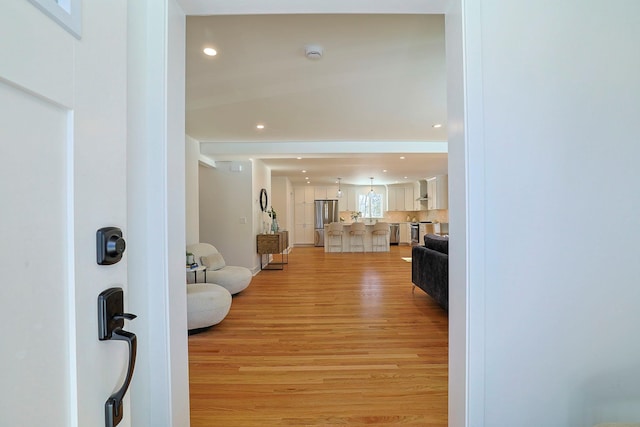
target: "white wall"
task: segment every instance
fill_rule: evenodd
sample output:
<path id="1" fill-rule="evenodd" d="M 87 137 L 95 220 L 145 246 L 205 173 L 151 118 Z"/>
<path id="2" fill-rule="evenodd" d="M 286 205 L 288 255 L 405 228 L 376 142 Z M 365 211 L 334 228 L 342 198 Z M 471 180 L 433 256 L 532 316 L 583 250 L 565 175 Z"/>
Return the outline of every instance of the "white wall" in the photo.
<path id="1" fill-rule="evenodd" d="M 227 264 L 244 266 L 248 268 L 254 268 L 255 244 L 255 236 L 253 228 L 254 207 L 252 201 L 252 166 L 250 161 L 242 162 L 217 162 L 216 169 L 202 166 L 199 167 L 199 198 L 200 242 L 213 244 L 223 255 Z M 242 170 L 238 171 L 232 170 L 232 165 L 240 165 Z"/>
<path id="2" fill-rule="evenodd" d="M 292 243 L 293 224 L 293 205 L 292 198 L 293 188 L 290 181 L 287 177 L 271 177 L 271 184 L 272 204 L 277 214 L 277 218 L 280 228 L 290 231 L 290 243 Z"/>
<path id="3" fill-rule="evenodd" d="M 640 323 L 637 244 L 640 239 L 640 200 L 635 191 L 640 179 L 637 162 L 640 157 L 637 122 L 640 115 L 640 58 L 637 42 L 640 38 L 640 2 L 629 0 L 606 2 L 577 2 L 475 0 L 465 2 L 467 82 L 469 125 L 468 172 L 478 166 L 484 173 L 482 187 L 469 186 L 470 290 L 477 282 L 484 295 L 470 295 L 469 343 L 473 346 L 478 337 L 481 349 L 471 348 L 469 392 L 484 382 L 484 416 L 480 411 L 468 426 L 590 426 L 603 421 L 640 421 Z M 451 216 L 451 233 L 456 234 L 456 217 Z M 475 363 L 482 372 L 481 379 L 474 376 Z M 484 199 L 484 206 L 473 204 L 476 197 Z M 459 306 L 451 313 L 457 322 Z M 456 237 L 451 246 L 464 243 Z"/>
<path id="4" fill-rule="evenodd" d="M 185 211 L 186 227 L 186 245 L 194 244 L 199 242 L 199 180 L 198 178 L 200 149 L 198 141 L 186 135 L 185 138 L 185 193 L 186 207 Z"/>
<path id="5" fill-rule="evenodd" d="M 267 214 L 261 211 L 260 200 L 259 200 L 261 189 L 266 189 L 268 196 L 268 202 L 267 211 L 272 206 L 273 200 L 273 194 L 271 188 L 271 171 L 261 160 L 253 160 L 252 163 L 253 178 L 252 187 L 252 191 L 254 222 L 253 253 L 256 270 L 260 268 L 260 258 L 257 254 L 257 248 L 255 240 L 255 235 L 263 232 L 264 227 L 263 222 L 267 224 L 267 228 L 270 223 L 270 219 Z"/>
<path id="6" fill-rule="evenodd" d="M 269 221 L 268 216 L 261 211 L 259 199 L 260 189 L 266 188 L 269 198 L 269 208 L 273 200 L 271 189 L 271 171 L 259 160 L 235 162 L 225 161 L 216 162 L 216 169 L 199 165 L 199 241 L 213 244 L 223 255 L 227 264 L 244 266 L 255 272 L 260 269 L 260 258 L 256 251 L 256 234 L 261 233 L 263 229 L 262 221 Z"/>

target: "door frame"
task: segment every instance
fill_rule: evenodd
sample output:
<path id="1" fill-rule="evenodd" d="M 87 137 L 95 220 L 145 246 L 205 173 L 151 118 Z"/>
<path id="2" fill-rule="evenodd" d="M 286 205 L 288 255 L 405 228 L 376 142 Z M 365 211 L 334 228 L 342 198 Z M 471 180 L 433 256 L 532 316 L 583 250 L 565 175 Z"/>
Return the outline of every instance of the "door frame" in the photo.
<path id="1" fill-rule="evenodd" d="M 188 380 L 188 358 L 186 328 L 186 293 L 176 284 L 183 280 L 182 259 L 185 241 L 184 84 L 185 14 L 327 13 L 444 13 L 446 25 L 448 84 L 449 176 L 451 249 L 449 353 L 449 426 L 484 426 L 484 386 L 484 302 L 484 199 L 480 196 L 484 187 L 481 39 L 481 1 L 466 0 L 398 1 L 391 8 L 386 0 L 369 1 L 366 9 L 356 0 L 309 0 L 302 4 L 296 0 L 282 0 L 276 5 L 266 5 L 260 0 L 210 2 L 215 11 L 205 11 L 197 0 L 142 0 L 129 3 L 130 47 L 138 56 L 130 55 L 131 89 L 147 88 L 140 103 L 130 93 L 129 178 L 130 226 L 137 234 L 130 236 L 131 246 L 139 241 L 140 249 L 130 248 L 131 303 L 147 309 L 150 345 L 144 346 L 140 359 L 141 371 L 132 391 L 132 416 L 135 425 L 189 425 Z M 143 38 L 145 31 L 153 37 Z"/>
<path id="2" fill-rule="evenodd" d="M 186 283 L 184 270 L 185 226 L 185 133 L 184 82 L 185 16 L 175 0 L 138 0 L 128 2 L 128 60 L 127 213 L 129 228 L 127 251 L 130 307 L 138 316 L 138 357 L 131 392 L 131 426 L 189 426 L 189 392 L 186 302 Z"/>

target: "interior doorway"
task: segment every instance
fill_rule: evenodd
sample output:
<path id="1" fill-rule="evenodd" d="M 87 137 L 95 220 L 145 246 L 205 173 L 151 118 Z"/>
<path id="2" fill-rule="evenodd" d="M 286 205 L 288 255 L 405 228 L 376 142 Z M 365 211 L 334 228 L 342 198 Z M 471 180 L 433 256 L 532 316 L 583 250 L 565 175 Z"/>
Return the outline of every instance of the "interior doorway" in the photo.
<path id="1" fill-rule="evenodd" d="M 457 218 L 462 220 L 461 224 L 465 224 L 466 210 L 466 205 L 464 200 L 465 186 L 463 176 L 465 175 L 464 156 L 464 145 L 462 144 L 461 148 L 455 152 L 455 168 L 448 172 L 458 174 L 458 178 L 452 179 L 452 183 L 459 192 L 460 196 L 454 197 L 455 201 L 452 205 L 462 209 Z M 452 355 L 455 363 L 464 365 L 467 350 L 464 342 L 466 338 L 466 334 L 464 328 L 460 323 L 456 323 L 456 330 L 451 332 L 454 337 L 457 337 L 458 342 L 458 346 L 456 350 L 452 350 Z M 457 38 L 452 42 L 455 46 L 459 41 L 461 45 L 451 48 L 454 54 L 462 58 L 461 30 L 462 22 L 455 19 L 460 18 L 456 16 L 450 20 L 454 21 L 451 32 L 458 34 Z M 462 369 L 464 373 L 461 378 L 456 378 L 456 390 L 452 394 L 458 398 L 458 409 L 462 408 L 460 413 L 466 412 L 463 394 L 465 394 L 460 391 L 465 389 L 464 384 L 464 378 L 466 375 L 466 370 Z M 462 251 L 460 259 L 462 279 L 459 277 L 455 280 L 462 280 L 462 291 L 464 292 L 464 286 L 466 271 L 466 254 Z M 454 119 L 460 119 L 463 115 L 464 109 L 460 101 L 458 105 L 450 107 L 450 111 L 454 110 L 456 113 L 455 117 L 448 117 L 449 123 Z M 461 62 L 453 62 L 452 68 L 457 70 L 455 77 L 457 83 L 462 84 L 462 66 Z M 460 87 L 453 91 L 449 90 L 449 97 L 462 98 L 462 88 Z M 462 133 L 463 128 L 459 127 L 455 137 L 459 140 L 464 137 Z M 466 318 L 466 312 L 456 312 L 455 316 L 462 316 L 460 319 Z M 452 217 L 452 230 L 456 229 L 455 221 Z M 255 13 L 255 10 L 244 10 L 243 13 L 247 12 Z M 464 240 L 466 237 L 463 232 L 459 237 Z M 449 2 L 454 5 L 457 2 Z M 440 10 L 441 14 L 445 10 Z M 278 11 L 282 13 L 282 9 Z M 461 247 L 465 247 L 464 243 Z M 450 86 L 455 86 L 455 83 Z M 450 33 L 448 29 L 447 34 Z M 462 297 L 465 299 L 466 295 Z"/>

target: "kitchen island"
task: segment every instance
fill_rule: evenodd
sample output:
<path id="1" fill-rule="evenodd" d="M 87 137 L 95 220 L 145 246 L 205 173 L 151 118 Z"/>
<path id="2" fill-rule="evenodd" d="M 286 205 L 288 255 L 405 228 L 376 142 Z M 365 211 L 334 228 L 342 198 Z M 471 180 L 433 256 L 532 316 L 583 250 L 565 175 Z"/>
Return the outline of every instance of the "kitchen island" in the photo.
<path id="1" fill-rule="evenodd" d="M 347 223 L 343 224 L 342 245 L 342 252 L 362 252 L 362 248 L 361 243 L 357 240 L 360 237 L 353 237 L 354 245 L 352 249 L 351 240 L 352 238 L 349 233 L 351 229 L 351 224 Z M 372 233 L 374 222 L 365 222 L 364 249 L 365 252 L 372 252 L 373 237 Z M 339 253 L 339 248 L 335 247 L 330 247 L 331 241 L 327 233 L 328 229 L 328 225 L 326 225 L 324 231 L 324 251 L 326 252 Z M 386 244 L 384 248 L 380 247 L 376 247 L 375 252 L 389 252 L 389 235 L 386 236 Z M 333 243 L 337 244 L 337 238 L 334 237 Z M 383 240 L 381 236 L 379 240 Z"/>

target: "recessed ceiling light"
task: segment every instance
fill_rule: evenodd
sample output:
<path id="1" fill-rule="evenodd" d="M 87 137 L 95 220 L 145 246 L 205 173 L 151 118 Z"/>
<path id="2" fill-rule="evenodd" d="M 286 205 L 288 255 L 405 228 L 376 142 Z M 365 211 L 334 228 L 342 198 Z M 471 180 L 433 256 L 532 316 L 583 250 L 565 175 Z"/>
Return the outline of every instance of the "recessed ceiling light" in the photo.
<path id="1" fill-rule="evenodd" d="M 265 127 L 265 125 L 261 124 L 256 125 L 256 128 L 259 129 L 264 129 Z"/>
<path id="2" fill-rule="evenodd" d="M 305 173 L 307 172 L 307 170 L 303 170 L 300 172 Z"/>
<path id="3" fill-rule="evenodd" d="M 405 175 L 403 179 L 408 179 L 407 175 L 406 177 Z"/>
<path id="4" fill-rule="evenodd" d="M 404 160 L 405 158 L 405 156 L 400 156 L 400 159 Z"/>
<path id="5" fill-rule="evenodd" d="M 387 170 L 385 169 L 381 172 L 386 173 L 387 173 Z"/>
<path id="6" fill-rule="evenodd" d="M 309 177 L 305 177 L 306 180 L 309 180 Z"/>
<path id="7" fill-rule="evenodd" d="M 442 126 L 442 124 L 433 124 L 432 127 L 435 128 L 441 128 Z"/>
<path id="8" fill-rule="evenodd" d="M 298 160 L 301 160 L 303 158 L 301 157 L 297 157 Z"/>
<path id="9" fill-rule="evenodd" d="M 206 55 L 211 56 L 215 56 L 217 55 L 217 51 L 215 49 L 208 47 L 203 50 L 203 51 Z"/>

